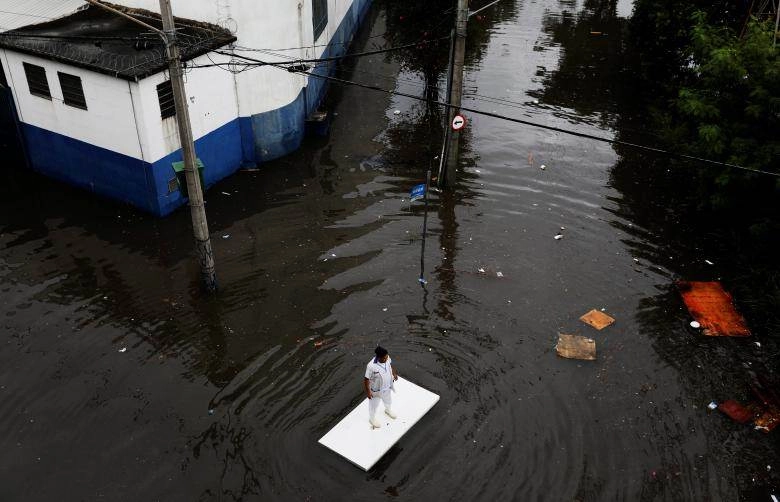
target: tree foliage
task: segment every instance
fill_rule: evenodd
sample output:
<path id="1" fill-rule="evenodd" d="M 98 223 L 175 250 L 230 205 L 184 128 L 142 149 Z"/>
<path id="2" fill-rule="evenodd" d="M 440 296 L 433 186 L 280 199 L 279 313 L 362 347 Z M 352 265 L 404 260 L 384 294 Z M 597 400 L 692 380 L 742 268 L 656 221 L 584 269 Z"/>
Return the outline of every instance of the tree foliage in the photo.
<path id="1" fill-rule="evenodd" d="M 690 141 L 688 149 L 697 154 L 720 158 L 728 162 L 747 166 L 758 169 L 780 171 L 780 68 L 773 42 L 774 26 L 754 19 L 749 22 L 743 38 L 739 38 L 734 30 L 727 27 L 710 24 L 704 12 L 696 12 L 687 55 L 689 64 L 684 86 L 679 90 L 676 102 L 683 130 Z M 728 181 L 729 177 L 721 177 L 721 181 Z"/>

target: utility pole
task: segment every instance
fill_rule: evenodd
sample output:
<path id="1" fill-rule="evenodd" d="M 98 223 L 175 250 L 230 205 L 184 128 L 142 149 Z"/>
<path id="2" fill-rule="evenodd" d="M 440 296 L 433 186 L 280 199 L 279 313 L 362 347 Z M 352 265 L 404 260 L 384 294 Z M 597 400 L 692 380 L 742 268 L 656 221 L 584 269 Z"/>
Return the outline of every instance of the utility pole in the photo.
<path id="1" fill-rule="evenodd" d="M 206 215 L 202 189 L 197 168 L 196 156 L 183 76 L 180 50 L 176 44 L 176 30 L 170 0 L 160 0 L 160 6 L 168 60 L 170 79 L 175 103 L 176 117 L 182 150 L 192 224 L 201 270 L 202 279 L 206 288 L 210 292 L 216 291 L 217 287 L 215 264 Z"/>
<path id="2" fill-rule="evenodd" d="M 157 34 L 165 45 L 175 106 L 177 122 L 183 156 L 193 229 L 204 285 L 209 292 L 216 292 L 217 286 L 214 257 L 210 239 L 200 178 L 196 169 L 196 156 L 184 85 L 180 52 L 177 45 L 174 18 L 169 0 L 160 0 L 161 15 L 163 31 L 132 16 L 126 12 L 105 4 L 98 0 L 84 0 L 89 4 L 108 11 L 143 27 Z"/>
<path id="3" fill-rule="evenodd" d="M 468 18 L 469 18 L 468 0 L 458 0 L 454 48 L 451 70 L 452 83 L 448 99 L 450 104 L 447 127 L 451 128 L 453 118 L 459 113 L 462 101 L 463 85 L 463 73 L 465 57 Z M 444 180 L 444 185 L 449 188 L 454 187 L 456 180 L 456 173 L 459 157 L 459 149 L 460 131 L 450 131 L 447 152 L 447 165 Z"/>

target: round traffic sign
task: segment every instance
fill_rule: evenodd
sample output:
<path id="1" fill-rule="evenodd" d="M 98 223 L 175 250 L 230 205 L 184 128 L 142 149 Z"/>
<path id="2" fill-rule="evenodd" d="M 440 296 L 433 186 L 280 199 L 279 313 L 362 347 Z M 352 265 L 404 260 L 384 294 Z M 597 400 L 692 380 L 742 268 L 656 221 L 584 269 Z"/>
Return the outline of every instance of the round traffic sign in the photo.
<path id="1" fill-rule="evenodd" d="M 457 115 L 453 118 L 452 123 L 452 128 L 454 131 L 458 131 L 464 128 L 467 122 L 465 118 L 461 115 Z"/>

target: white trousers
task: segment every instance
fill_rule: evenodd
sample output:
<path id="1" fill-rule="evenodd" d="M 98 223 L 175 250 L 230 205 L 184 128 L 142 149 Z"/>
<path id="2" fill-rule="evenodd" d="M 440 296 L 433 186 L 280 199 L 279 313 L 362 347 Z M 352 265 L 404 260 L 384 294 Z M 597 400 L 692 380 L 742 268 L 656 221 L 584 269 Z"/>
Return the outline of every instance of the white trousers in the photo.
<path id="1" fill-rule="evenodd" d="M 369 401 L 369 417 L 371 418 L 375 417 L 376 412 L 379 405 L 380 400 L 384 403 L 385 409 L 390 409 L 392 401 L 391 393 L 391 389 L 387 389 L 382 391 L 376 392 L 372 392 L 373 397 Z"/>

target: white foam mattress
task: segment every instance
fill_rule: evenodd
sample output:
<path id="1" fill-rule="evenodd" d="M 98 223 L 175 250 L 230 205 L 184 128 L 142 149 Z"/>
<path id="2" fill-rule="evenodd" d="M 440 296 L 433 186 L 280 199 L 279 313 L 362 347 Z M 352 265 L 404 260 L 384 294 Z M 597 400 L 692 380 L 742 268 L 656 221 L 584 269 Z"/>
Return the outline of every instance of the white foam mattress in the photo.
<path id="1" fill-rule="evenodd" d="M 394 385 L 395 391 L 392 395 L 392 409 L 398 418 L 392 419 L 384 413 L 384 404 L 379 405 L 376 416 L 383 426 L 374 430 L 369 422 L 368 399 L 363 399 L 359 405 L 319 440 L 319 443 L 345 458 L 359 467 L 367 471 L 423 417 L 439 401 L 439 396 L 409 381 L 399 377 Z"/>

